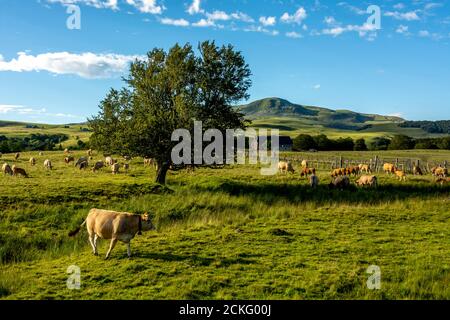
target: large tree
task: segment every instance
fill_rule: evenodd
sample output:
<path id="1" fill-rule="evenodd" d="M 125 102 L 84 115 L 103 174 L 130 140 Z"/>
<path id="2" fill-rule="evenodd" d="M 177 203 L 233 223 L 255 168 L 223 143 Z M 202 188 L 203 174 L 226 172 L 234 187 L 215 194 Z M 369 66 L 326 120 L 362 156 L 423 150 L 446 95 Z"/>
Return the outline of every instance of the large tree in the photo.
<path id="1" fill-rule="evenodd" d="M 220 130 L 244 128 L 246 123 L 243 116 L 233 108 L 234 104 L 249 97 L 247 92 L 251 85 L 251 72 L 241 53 L 235 50 L 231 45 L 219 47 L 213 42 L 204 42 L 199 45 L 197 56 L 189 43 L 183 46 L 176 45 L 167 52 L 162 49 L 155 49 L 148 53 L 146 59 L 134 61 L 131 65 L 128 77 L 124 79 L 127 86 L 119 91 L 112 89 L 100 104 L 100 113 L 88 121 L 93 132 L 90 143 L 94 147 L 105 152 L 152 158 L 157 162 L 157 171 L 156 182 L 165 184 L 166 175 L 171 163 L 171 152 L 176 143 L 171 140 L 172 132 L 177 129 L 189 129 L 192 133 L 194 121 L 202 121 L 204 130 L 215 128 Z"/>

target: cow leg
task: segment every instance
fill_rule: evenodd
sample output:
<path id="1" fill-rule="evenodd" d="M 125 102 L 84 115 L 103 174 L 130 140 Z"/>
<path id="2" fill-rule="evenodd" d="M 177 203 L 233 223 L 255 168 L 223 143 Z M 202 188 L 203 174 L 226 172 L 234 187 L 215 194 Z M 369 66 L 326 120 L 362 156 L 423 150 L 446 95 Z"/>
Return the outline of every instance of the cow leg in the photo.
<path id="1" fill-rule="evenodd" d="M 94 237 L 94 236 L 93 232 L 92 234 L 89 234 L 89 241 L 93 250 L 94 256 L 96 253 L 96 249 Z"/>
<path id="2" fill-rule="evenodd" d="M 131 254 L 130 243 L 129 241 L 127 244 L 127 250 L 128 258 L 131 258 Z"/>
<path id="3" fill-rule="evenodd" d="M 96 255 L 98 255 L 97 246 L 98 235 L 96 234 L 95 233 L 94 240 L 94 255 L 98 256 Z"/>
<path id="4" fill-rule="evenodd" d="M 112 250 L 115 246 L 118 240 L 114 238 L 111 241 L 109 249 L 106 255 L 106 259 L 108 259 Z"/>

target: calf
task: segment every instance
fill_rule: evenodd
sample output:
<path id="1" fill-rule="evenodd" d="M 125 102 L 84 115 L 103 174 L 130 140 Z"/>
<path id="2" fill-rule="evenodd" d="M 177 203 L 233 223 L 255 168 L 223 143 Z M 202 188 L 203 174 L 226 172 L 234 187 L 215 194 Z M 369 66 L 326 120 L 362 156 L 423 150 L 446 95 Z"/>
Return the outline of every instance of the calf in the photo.
<path id="1" fill-rule="evenodd" d="M 33 157 L 32 156 L 29 160 L 30 165 L 33 166 L 36 164 L 36 159 Z"/>
<path id="2" fill-rule="evenodd" d="M 114 174 L 114 175 L 119 173 L 120 165 L 117 163 L 115 163 L 111 166 L 112 174 Z"/>
<path id="3" fill-rule="evenodd" d="M 388 174 L 395 173 L 396 169 L 395 165 L 389 163 L 385 163 L 383 166 L 383 168 L 384 172 Z"/>
<path id="4" fill-rule="evenodd" d="M 70 164 L 70 163 L 75 161 L 74 157 L 73 156 L 69 156 L 65 158 L 64 161 L 66 164 Z"/>
<path id="5" fill-rule="evenodd" d="M 396 170 L 395 173 L 396 177 L 401 181 L 406 181 L 406 173 L 402 170 Z"/>
<path id="6" fill-rule="evenodd" d="M 359 170 L 361 173 L 364 172 L 367 174 L 371 174 L 372 172 L 372 170 L 371 170 L 369 165 L 365 164 L 359 164 Z"/>
<path id="7" fill-rule="evenodd" d="M 307 176 L 312 175 L 316 173 L 316 169 L 314 168 L 303 168 L 301 173 L 300 176 L 303 177 L 309 177 Z"/>
<path id="8" fill-rule="evenodd" d="M 98 238 L 111 240 L 109 248 L 105 258 L 108 259 L 118 240 L 127 244 L 127 251 L 128 257 L 131 257 L 130 242 L 135 236 L 136 234 L 140 235 L 143 231 L 156 230 L 147 213 L 143 215 L 136 215 L 124 212 L 118 212 L 96 209 L 91 209 L 86 219 L 76 230 L 69 233 L 70 238 L 74 236 L 82 229 L 80 228 L 86 225 L 89 236 L 89 240 L 93 250 L 94 255 L 98 255 L 97 246 L 97 242 Z"/>

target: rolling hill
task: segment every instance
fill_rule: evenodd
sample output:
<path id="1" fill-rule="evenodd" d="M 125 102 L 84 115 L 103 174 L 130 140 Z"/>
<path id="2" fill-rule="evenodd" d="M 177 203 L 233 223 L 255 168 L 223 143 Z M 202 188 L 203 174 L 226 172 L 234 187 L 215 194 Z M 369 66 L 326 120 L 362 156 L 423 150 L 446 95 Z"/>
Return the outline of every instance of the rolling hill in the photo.
<path id="1" fill-rule="evenodd" d="M 396 134 L 405 134 L 416 138 L 433 137 L 437 137 L 441 135 L 431 134 L 420 128 L 403 128 L 398 125 L 404 123 L 404 119 L 398 117 L 373 114 L 365 114 L 347 110 L 334 110 L 326 108 L 296 104 L 281 98 L 266 98 L 235 107 L 248 119 L 252 121 L 252 127 L 256 128 L 275 129 L 279 129 L 282 134 L 294 137 L 301 133 L 305 133 L 314 135 L 321 134 L 325 134 L 333 138 L 345 136 L 346 137 L 370 139 L 379 136 L 386 136 L 391 137 Z"/>

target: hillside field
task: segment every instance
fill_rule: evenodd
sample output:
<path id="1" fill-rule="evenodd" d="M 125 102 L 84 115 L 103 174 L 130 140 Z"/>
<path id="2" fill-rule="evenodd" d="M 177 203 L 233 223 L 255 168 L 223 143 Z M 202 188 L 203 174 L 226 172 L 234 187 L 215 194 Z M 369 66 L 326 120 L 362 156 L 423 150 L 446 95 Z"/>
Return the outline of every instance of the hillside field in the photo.
<path id="1" fill-rule="evenodd" d="M 329 171 L 319 171 L 320 187 L 315 191 L 297 174 L 261 176 L 258 166 L 249 165 L 199 169 L 192 173 L 184 170 L 169 173 L 167 189 L 152 183 L 155 173 L 154 168 L 144 168 L 142 158 L 132 159 L 130 172 L 113 176 L 108 168 L 96 173 L 78 170 L 72 165 L 64 165 L 62 152 L 46 152 L 41 158 L 35 153 L 23 153 L 16 164 L 29 172 L 30 179 L 0 175 L 0 299 L 450 299 L 450 186 L 437 186 L 432 176 L 412 177 L 402 183 L 390 176 L 379 174 L 380 186 L 376 189 L 328 190 Z M 118 243 L 109 260 L 104 260 L 108 242 L 100 240 L 99 257 L 92 255 L 85 229 L 75 238 L 68 238 L 67 233 L 81 223 L 93 207 L 138 213 L 149 212 L 158 229 L 136 237 L 131 244 L 133 258 L 127 259 L 125 244 Z M 81 290 L 70 290 L 66 288 L 67 267 L 75 265 L 81 268 Z M 414 151 L 413 156 L 430 161 L 450 161 L 450 151 Z M 381 271 L 381 290 L 369 290 L 365 284 L 370 275 L 365 271 L 372 265 L 379 266 Z M 412 157 L 410 152 L 378 152 L 381 158 Z M 372 157 L 372 153 L 342 153 L 347 158 Z M 44 171 L 43 162 L 47 158 L 53 161 L 54 171 Z M 13 155 L 7 153 L 0 160 L 14 165 Z M 38 162 L 34 168 L 27 161 L 32 155 Z M 336 153 L 316 153 L 314 157 L 328 157 Z M 96 153 L 93 160 L 102 159 Z M 78 151 L 76 157 L 86 154 Z"/>

